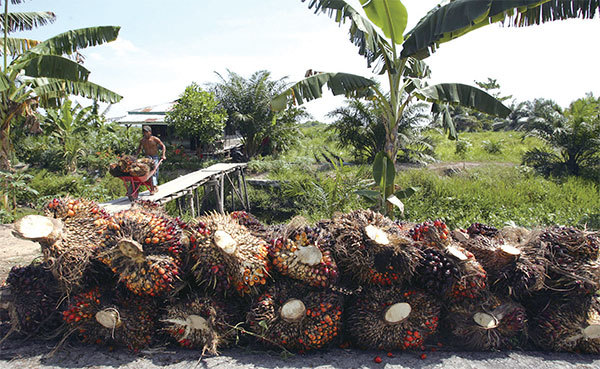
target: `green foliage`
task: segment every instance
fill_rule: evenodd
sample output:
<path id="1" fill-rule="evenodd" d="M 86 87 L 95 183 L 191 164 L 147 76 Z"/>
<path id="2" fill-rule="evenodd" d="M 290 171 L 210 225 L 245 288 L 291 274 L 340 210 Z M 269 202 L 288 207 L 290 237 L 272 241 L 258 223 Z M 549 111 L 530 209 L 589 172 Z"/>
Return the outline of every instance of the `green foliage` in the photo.
<path id="1" fill-rule="evenodd" d="M 448 177 L 440 176 L 432 171 L 422 169 L 399 172 L 399 181 L 409 186 L 421 187 L 420 196 L 409 198 L 405 203 L 405 216 L 407 220 L 418 222 L 428 219 L 442 218 L 452 227 L 467 227 L 474 222 L 480 222 L 496 226 L 503 226 L 507 222 L 513 222 L 520 226 L 530 227 L 559 224 L 566 225 L 576 225 L 600 212 L 600 193 L 597 183 L 574 177 L 569 177 L 558 183 L 545 179 L 519 167 L 486 166 Z"/>
<path id="2" fill-rule="evenodd" d="M 454 153 L 463 160 L 466 157 L 467 153 L 472 147 L 472 146 L 471 142 L 465 139 L 460 138 L 455 141 L 455 148 Z"/>
<path id="3" fill-rule="evenodd" d="M 227 125 L 229 130 L 239 132 L 243 138 L 245 156 L 251 158 L 260 154 L 276 154 L 285 151 L 296 141 L 297 133 L 297 121 L 307 115 L 304 109 L 296 108 L 290 108 L 278 113 L 271 109 L 271 99 L 285 88 L 285 78 L 277 80 L 271 79 L 271 73 L 265 70 L 255 72 L 247 79 L 233 72 L 228 70 L 228 75 L 224 77 L 217 73 L 220 79 L 219 83 L 213 84 L 211 89 L 216 95 L 222 107 L 227 111 L 228 117 Z"/>
<path id="4" fill-rule="evenodd" d="M 294 214 L 303 216 L 311 221 L 330 217 L 336 212 L 343 212 L 365 206 L 365 204 L 356 192 L 371 185 L 372 181 L 369 177 L 369 172 L 364 166 L 352 167 L 346 166 L 341 163 L 336 163 L 330 172 L 322 172 L 315 170 L 308 166 L 283 169 L 272 173 L 270 177 L 280 181 L 281 187 L 281 193 L 291 204 Z"/>
<path id="5" fill-rule="evenodd" d="M 346 106 L 338 108 L 327 114 L 331 117 L 336 119 L 330 126 L 333 131 L 337 133 L 340 147 L 351 150 L 356 160 L 361 163 L 372 162 L 376 154 L 384 150 L 386 139 L 386 131 L 383 113 L 376 103 L 355 99 L 346 100 Z M 430 160 L 434 149 L 421 133 L 421 128 L 431 119 L 425 112 L 426 105 L 422 103 L 408 105 L 404 110 L 402 117 L 397 127 L 398 131 L 398 154 L 402 162 L 417 162 Z"/>
<path id="6" fill-rule="evenodd" d="M 504 145 L 503 140 L 499 139 L 501 140 L 486 140 L 482 141 L 482 148 L 488 153 L 494 155 L 499 155 L 502 153 Z"/>
<path id="7" fill-rule="evenodd" d="M 28 174 L 20 172 L 16 173 L 11 173 L 0 171 L 0 201 L 2 205 L 2 208 L 6 215 L 14 216 L 17 208 L 17 198 L 24 196 L 34 196 L 39 194 L 35 189 L 31 187 L 29 181 L 31 180 L 32 176 Z"/>
<path id="8" fill-rule="evenodd" d="M 198 140 L 200 144 L 208 145 L 220 138 L 223 134 L 224 125 L 227 118 L 227 114 L 220 106 L 213 93 L 205 91 L 196 83 L 192 83 L 185 90 L 178 100 L 178 102 L 171 111 L 167 112 L 165 121 L 174 127 L 177 134 L 183 137 L 192 137 Z"/>
<path id="9" fill-rule="evenodd" d="M 529 134 L 539 138 L 547 144 L 550 149 L 542 149 L 536 148 L 528 151 L 523 158 L 523 163 L 532 166 L 543 174 L 562 175 L 582 175 L 586 172 L 597 173 L 600 168 L 600 98 L 595 98 L 591 93 L 584 98 L 574 101 L 565 111 L 563 115 L 553 116 L 554 119 L 537 119 L 529 125 Z"/>
<path id="10" fill-rule="evenodd" d="M 539 139 L 534 137 L 527 137 L 523 138 L 523 133 L 508 131 L 491 132 L 493 131 L 477 132 L 465 132 L 460 134 L 460 138 L 457 142 L 450 141 L 445 139 L 443 134 L 435 130 L 431 130 L 426 134 L 434 140 L 436 149 L 435 154 L 438 159 L 443 162 L 469 161 L 470 162 L 495 162 L 520 164 L 524 153 L 532 148 L 539 146 L 544 146 L 543 142 Z M 498 155 L 490 153 L 484 149 L 483 141 L 492 142 L 502 142 L 501 147 L 502 153 Z M 457 151 L 457 145 L 462 145 L 461 141 L 469 142 L 471 144 L 464 153 Z"/>

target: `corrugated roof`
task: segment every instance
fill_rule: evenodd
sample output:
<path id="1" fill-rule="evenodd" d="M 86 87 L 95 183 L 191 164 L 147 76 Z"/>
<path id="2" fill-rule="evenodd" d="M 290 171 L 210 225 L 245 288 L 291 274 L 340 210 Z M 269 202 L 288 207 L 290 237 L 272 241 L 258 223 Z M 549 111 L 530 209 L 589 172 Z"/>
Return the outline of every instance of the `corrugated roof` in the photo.
<path id="1" fill-rule="evenodd" d="M 125 116 L 117 119 L 116 122 L 120 124 L 165 124 L 165 118 L 166 112 L 170 111 L 177 102 L 173 100 L 173 102 L 164 103 L 145 107 L 128 111 L 128 114 Z"/>

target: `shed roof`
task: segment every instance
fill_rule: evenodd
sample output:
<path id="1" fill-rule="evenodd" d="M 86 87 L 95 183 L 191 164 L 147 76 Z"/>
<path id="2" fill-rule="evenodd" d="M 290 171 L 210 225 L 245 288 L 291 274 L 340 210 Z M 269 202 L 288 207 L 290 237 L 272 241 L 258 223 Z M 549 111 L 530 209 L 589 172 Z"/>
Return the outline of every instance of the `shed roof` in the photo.
<path id="1" fill-rule="evenodd" d="M 173 101 L 171 102 L 148 106 L 128 111 L 127 115 L 116 119 L 116 122 L 123 125 L 136 124 L 152 125 L 165 124 L 165 118 L 166 112 L 170 111 L 177 102 Z"/>

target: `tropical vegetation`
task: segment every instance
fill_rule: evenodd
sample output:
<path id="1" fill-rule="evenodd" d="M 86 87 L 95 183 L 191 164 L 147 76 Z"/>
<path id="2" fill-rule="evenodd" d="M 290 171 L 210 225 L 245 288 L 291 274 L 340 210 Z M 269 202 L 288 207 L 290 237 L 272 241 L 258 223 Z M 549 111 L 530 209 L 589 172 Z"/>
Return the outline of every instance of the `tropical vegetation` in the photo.
<path id="1" fill-rule="evenodd" d="M 215 94 L 221 105 L 227 111 L 228 117 L 227 125 L 230 132 L 238 132 L 242 137 L 246 159 L 261 154 L 280 153 L 296 141 L 297 133 L 295 126 L 298 120 L 307 116 L 304 109 L 290 107 L 280 112 L 274 112 L 270 107 L 271 99 L 282 91 L 286 85 L 285 78 L 273 80 L 269 71 L 261 70 L 254 73 L 248 78 L 228 70 L 226 76 L 217 73 L 220 81 L 212 85 L 211 89 Z"/>
<path id="2" fill-rule="evenodd" d="M 119 27 L 113 26 L 94 27 L 68 31 L 42 42 L 34 40 L 7 37 L 10 33 L 20 30 L 28 30 L 54 21 L 55 15 L 51 12 L 28 12 L 8 13 L 8 2 L 5 2 L 4 11 L 0 18 L 3 34 L 3 66 L 0 75 L 0 169 L 11 169 L 11 159 L 15 156 L 9 134 L 12 127 L 21 117 L 25 118 L 24 124 L 35 128 L 36 112 L 37 106 L 46 107 L 58 106 L 62 99 L 70 95 L 76 95 L 113 104 L 121 99 L 120 95 L 88 80 L 90 71 L 79 63 L 65 56 L 73 56 L 82 48 L 99 45 L 117 39 Z M 20 4 L 23 0 L 12 0 L 13 4 Z"/>
<path id="3" fill-rule="evenodd" d="M 165 121 L 174 127 L 175 131 L 182 137 L 191 137 L 194 143 L 193 148 L 200 147 L 206 147 L 221 138 L 227 117 L 227 113 L 220 106 L 213 93 L 202 89 L 198 84 L 194 83 L 188 86 L 178 99 L 172 110 L 166 113 Z"/>

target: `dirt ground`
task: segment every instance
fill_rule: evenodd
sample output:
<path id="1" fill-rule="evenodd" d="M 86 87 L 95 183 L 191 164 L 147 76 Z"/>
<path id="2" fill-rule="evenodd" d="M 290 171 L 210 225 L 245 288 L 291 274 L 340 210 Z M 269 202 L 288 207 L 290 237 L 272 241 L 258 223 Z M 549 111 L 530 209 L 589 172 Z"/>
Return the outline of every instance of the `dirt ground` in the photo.
<path id="1" fill-rule="evenodd" d="M 38 243 L 23 239 L 17 237 L 12 224 L 0 224 L 0 282 L 5 280 L 12 266 L 17 265 L 27 265 L 33 260 L 41 255 L 40 245 Z"/>

